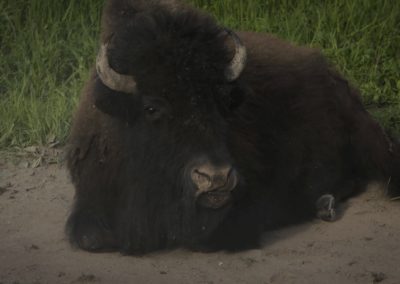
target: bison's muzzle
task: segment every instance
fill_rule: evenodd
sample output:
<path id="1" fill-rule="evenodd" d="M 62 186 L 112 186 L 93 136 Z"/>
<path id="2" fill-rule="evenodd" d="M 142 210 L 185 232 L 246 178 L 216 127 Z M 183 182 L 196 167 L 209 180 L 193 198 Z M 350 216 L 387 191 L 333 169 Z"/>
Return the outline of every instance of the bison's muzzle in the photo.
<path id="1" fill-rule="evenodd" d="M 238 176 L 236 170 L 230 165 L 217 166 L 209 162 L 205 162 L 192 168 L 190 175 L 191 179 L 195 186 L 196 190 L 195 194 L 198 204 L 205 207 L 217 209 L 229 203 L 232 199 L 231 193 L 238 183 Z"/>

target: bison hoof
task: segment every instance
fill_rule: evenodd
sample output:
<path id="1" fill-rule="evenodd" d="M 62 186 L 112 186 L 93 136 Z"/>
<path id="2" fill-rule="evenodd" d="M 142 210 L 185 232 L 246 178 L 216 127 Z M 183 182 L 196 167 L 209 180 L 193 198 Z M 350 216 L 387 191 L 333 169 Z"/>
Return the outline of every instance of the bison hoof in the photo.
<path id="1" fill-rule="evenodd" d="M 333 195 L 329 194 L 324 194 L 326 195 L 323 195 L 318 199 L 316 203 L 317 213 L 317 217 L 325 221 L 327 221 L 331 222 L 336 220 L 335 201 L 335 199 Z"/>
<path id="2" fill-rule="evenodd" d="M 94 219 L 85 215 L 81 215 L 77 216 L 73 216 L 69 221 L 69 232 L 70 242 L 80 248 L 84 250 L 95 252 L 98 251 L 112 251 L 115 247 L 115 242 L 113 234 L 111 230 L 102 222 L 96 219 Z"/>
<path id="3" fill-rule="evenodd" d="M 92 251 L 99 251 L 103 249 L 104 249 L 105 245 L 101 239 L 101 237 L 95 234 L 85 234 L 81 236 L 81 237 L 77 242 L 78 246 L 83 249 L 85 250 Z"/>
<path id="4" fill-rule="evenodd" d="M 88 231 L 87 231 L 78 238 L 77 238 L 76 242 L 77 244 L 81 249 L 93 252 L 101 251 L 112 251 L 115 246 L 113 239 L 109 233 L 102 232 Z"/>

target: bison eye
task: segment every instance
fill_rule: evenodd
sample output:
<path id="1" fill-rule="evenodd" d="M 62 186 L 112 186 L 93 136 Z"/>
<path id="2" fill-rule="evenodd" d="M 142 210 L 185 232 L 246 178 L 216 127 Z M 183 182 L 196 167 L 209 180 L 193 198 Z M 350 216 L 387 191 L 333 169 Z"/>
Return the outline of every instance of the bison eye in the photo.
<path id="1" fill-rule="evenodd" d="M 163 113 L 163 112 L 160 108 L 152 106 L 146 106 L 145 104 L 144 109 L 146 118 L 152 121 L 156 121 L 158 120 L 162 117 Z"/>
<path id="2" fill-rule="evenodd" d="M 145 96 L 144 98 L 143 96 L 143 108 L 145 116 L 150 120 L 153 121 L 159 120 L 162 117 L 168 113 L 168 104 L 164 99 L 156 97 Z"/>
<path id="3" fill-rule="evenodd" d="M 145 109 L 146 113 L 151 115 L 157 112 L 158 110 L 155 108 L 151 106 L 145 106 Z"/>

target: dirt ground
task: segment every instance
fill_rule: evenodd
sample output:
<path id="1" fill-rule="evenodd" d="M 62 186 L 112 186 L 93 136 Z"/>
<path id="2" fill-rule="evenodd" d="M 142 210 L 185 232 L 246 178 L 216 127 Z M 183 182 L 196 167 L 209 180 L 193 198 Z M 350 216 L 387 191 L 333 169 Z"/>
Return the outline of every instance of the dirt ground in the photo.
<path id="1" fill-rule="evenodd" d="M 103 253 L 95 254 L 72 249 L 66 241 L 63 231 L 64 224 L 73 198 L 73 188 L 68 178 L 65 168 L 57 164 L 41 166 L 24 162 L 13 163 L 0 159 L 0 283 L 192 283 L 381 283 L 400 283 L 400 202 L 388 200 L 382 197 L 382 191 L 375 184 L 364 194 L 348 201 L 340 219 L 332 224 L 317 220 L 313 222 L 266 233 L 264 239 L 262 248 L 238 253 L 201 253 L 182 250 L 164 251 L 140 257 L 124 256 L 117 253 Z"/>

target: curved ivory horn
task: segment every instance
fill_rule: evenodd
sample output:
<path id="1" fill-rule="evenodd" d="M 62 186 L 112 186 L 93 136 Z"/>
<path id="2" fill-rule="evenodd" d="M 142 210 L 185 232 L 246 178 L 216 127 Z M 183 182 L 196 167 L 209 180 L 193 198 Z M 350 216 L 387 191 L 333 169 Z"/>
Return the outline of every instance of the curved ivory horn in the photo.
<path id="1" fill-rule="evenodd" d="M 240 75 L 244 68 L 246 64 L 247 57 L 247 53 L 246 48 L 242 43 L 240 39 L 237 35 L 237 34 L 232 31 L 228 29 L 225 29 L 229 36 L 233 39 L 235 46 L 235 54 L 233 58 L 228 67 L 226 67 L 225 72 L 225 76 L 228 82 L 231 82 L 237 79 Z"/>
<path id="2" fill-rule="evenodd" d="M 102 44 L 98 55 L 96 61 L 96 67 L 97 73 L 104 85 L 111 89 L 119 92 L 130 93 L 134 93 L 136 88 L 136 83 L 134 79 L 131 75 L 126 75 L 120 74 L 113 70 L 109 64 L 107 54 L 107 50 L 108 44 Z"/>

